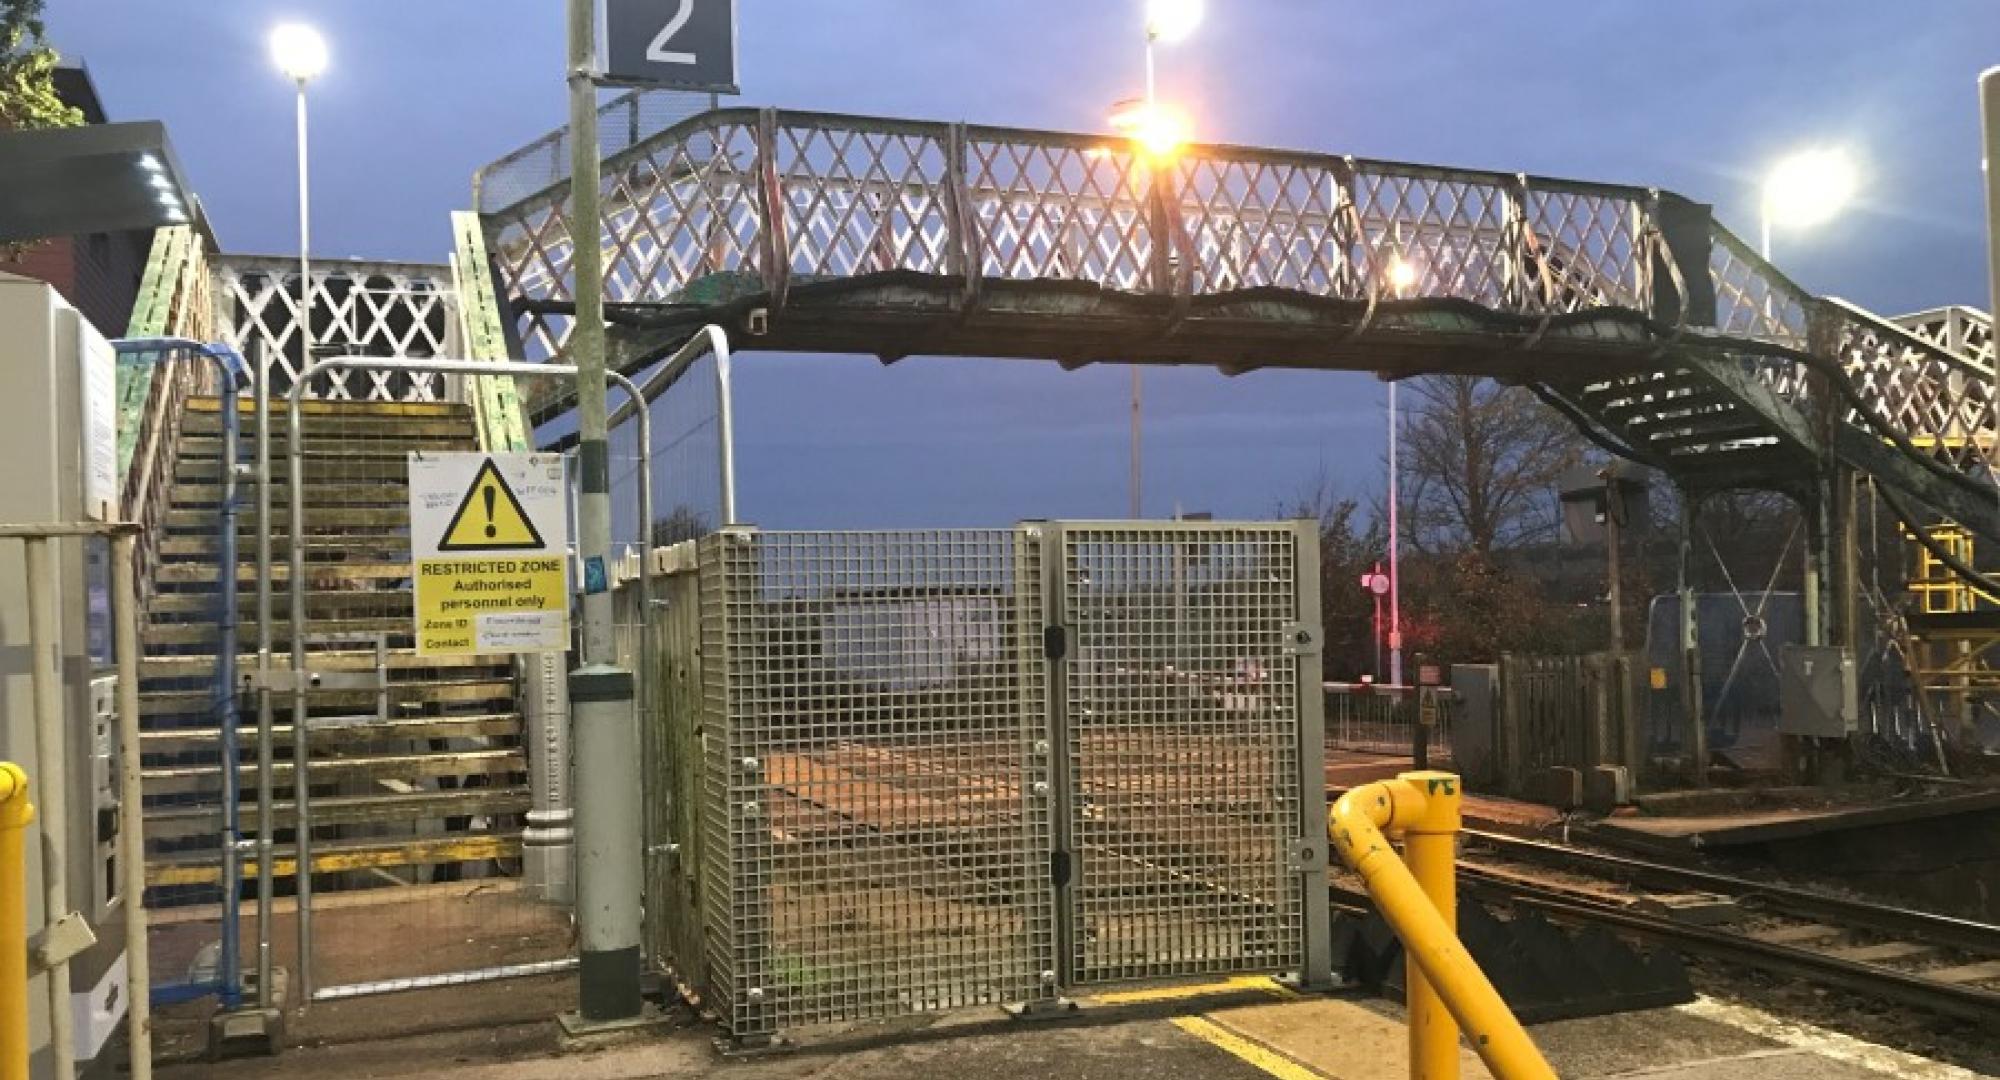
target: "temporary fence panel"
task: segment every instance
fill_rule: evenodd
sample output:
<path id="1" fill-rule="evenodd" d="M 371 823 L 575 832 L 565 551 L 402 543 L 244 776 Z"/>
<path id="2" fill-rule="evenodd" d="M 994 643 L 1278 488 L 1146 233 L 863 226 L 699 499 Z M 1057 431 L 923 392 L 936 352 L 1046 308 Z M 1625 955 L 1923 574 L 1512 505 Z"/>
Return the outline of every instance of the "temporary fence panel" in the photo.
<path id="1" fill-rule="evenodd" d="M 1313 539 L 1291 524 L 1130 523 L 1053 524 L 1061 558 L 1049 571 L 1065 641 L 1056 679 L 1058 734 L 1066 749 L 1057 864 L 1064 883 L 1066 984 L 1230 971 L 1303 969 L 1309 918 L 1324 918 L 1323 893 L 1306 889 L 1306 870 L 1323 865 L 1324 801 L 1317 669 L 1319 634 L 1299 596 L 1299 582 L 1318 579 Z"/>
<path id="2" fill-rule="evenodd" d="M 525 873 L 522 835 L 543 783 L 559 780 L 569 766 L 541 739 L 531 748 L 522 695 L 524 668 L 513 654 L 422 655 L 415 648 L 409 476 L 410 456 L 499 450 L 518 445 L 523 433 L 495 426 L 519 422 L 461 399 L 491 398 L 484 381 L 525 383 L 572 376 L 572 370 L 548 365 L 526 372 L 458 361 L 387 361 L 341 357 L 301 371 L 300 396 L 337 377 L 415 385 L 435 376 L 455 393 L 447 402 L 298 400 L 298 453 L 274 480 L 280 577 L 299 584 L 277 647 L 299 646 L 293 692 L 276 694 L 282 743 L 290 750 L 275 779 L 289 790 L 300 762 L 307 777 L 280 816 L 297 822 L 297 857 L 279 862 L 281 876 L 302 866 L 299 989 L 315 1001 L 566 969 L 574 964 L 565 894 Z M 279 397 L 273 439 L 290 451 L 290 401 Z M 543 710 L 548 723 L 561 724 L 560 704 Z M 644 489 L 643 463 L 628 488 Z"/>

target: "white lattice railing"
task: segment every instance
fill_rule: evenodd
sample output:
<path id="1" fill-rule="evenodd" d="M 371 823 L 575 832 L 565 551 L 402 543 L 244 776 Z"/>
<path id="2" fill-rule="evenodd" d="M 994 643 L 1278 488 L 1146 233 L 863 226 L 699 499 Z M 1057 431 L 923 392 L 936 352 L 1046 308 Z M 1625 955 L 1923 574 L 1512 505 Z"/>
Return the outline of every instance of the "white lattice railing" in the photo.
<path id="1" fill-rule="evenodd" d="M 450 269 L 441 265 L 315 260 L 312 264 L 311 335 L 314 354 L 423 358 L 459 356 L 459 318 Z M 221 338 L 237 348 L 252 363 L 262 362 L 269 371 L 273 396 L 283 396 L 304 366 L 297 261 L 291 258 L 225 255 L 215 260 L 214 287 Z M 334 370 L 321 374 L 307 396 L 327 400 L 426 402 L 452 400 L 458 395 L 452 380 L 442 375 Z"/>
<path id="2" fill-rule="evenodd" d="M 1756 378 L 1811 415 L 1812 378 L 1789 351 L 1835 360 L 1869 399 L 1868 414 L 1919 441 L 1957 447 L 1944 455 L 1961 468 L 1981 467 L 1993 433 L 1990 388 L 1964 359 L 1918 335 L 1803 291 L 1719 224 L 1690 230 L 1706 210 L 1650 189 L 1241 147 L 1189 146 L 1163 165 L 1113 137 L 770 110 L 720 109 L 676 123 L 605 157 L 597 238 L 604 252 L 607 304 L 698 308 L 752 296 L 780 311 L 793 287 L 895 271 L 958 284 L 969 308 L 998 283 L 1067 283 L 1124 293 L 1214 298 L 1260 290 L 1369 305 L 1384 299 L 1448 301 L 1519 319 L 1488 324 L 1486 333 L 1532 345 L 1549 318 L 1601 312 L 1673 322 L 1712 293 L 1713 321 L 1659 328 L 1655 337 L 1615 333 L 1610 345 L 1651 350 L 1670 342 L 1733 350 Z M 569 331 L 572 236 L 565 179 L 483 216 L 526 358 L 560 353 Z M 1392 336 L 1400 328 L 1380 319 L 1369 332 Z"/>

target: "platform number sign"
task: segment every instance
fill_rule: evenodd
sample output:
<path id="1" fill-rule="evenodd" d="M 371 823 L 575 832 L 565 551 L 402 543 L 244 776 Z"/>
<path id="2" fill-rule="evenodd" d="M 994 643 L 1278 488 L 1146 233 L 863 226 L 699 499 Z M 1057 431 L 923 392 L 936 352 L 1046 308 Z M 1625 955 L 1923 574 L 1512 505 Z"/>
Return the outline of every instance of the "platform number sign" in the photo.
<path id="1" fill-rule="evenodd" d="M 608 83 L 737 94 L 736 45 L 736 0 L 603 0 L 604 58 L 600 80 Z"/>

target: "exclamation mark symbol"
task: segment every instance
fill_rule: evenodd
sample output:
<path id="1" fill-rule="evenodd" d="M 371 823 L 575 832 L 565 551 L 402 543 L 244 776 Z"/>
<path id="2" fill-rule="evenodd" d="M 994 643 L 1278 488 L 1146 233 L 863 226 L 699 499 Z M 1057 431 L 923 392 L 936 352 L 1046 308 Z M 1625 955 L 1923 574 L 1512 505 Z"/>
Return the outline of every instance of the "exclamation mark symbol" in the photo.
<path id="1" fill-rule="evenodd" d="M 489 540 L 497 536 L 497 527 L 493 522 L 497 495 L 495 487 L 489 482 L 482 489 L 487 521 L 485 528 L 485 535 Z"/>

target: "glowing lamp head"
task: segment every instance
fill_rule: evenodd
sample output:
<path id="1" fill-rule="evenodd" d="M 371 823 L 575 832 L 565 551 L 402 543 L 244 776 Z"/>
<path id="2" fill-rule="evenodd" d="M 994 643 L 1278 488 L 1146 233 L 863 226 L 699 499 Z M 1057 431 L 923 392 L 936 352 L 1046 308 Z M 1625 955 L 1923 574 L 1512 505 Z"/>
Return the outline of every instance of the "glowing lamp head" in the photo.
<path id="1" fill-rule="evenodd" d="M 293 23 L 281 25 L 272 32 L 269 40 L 272 57 L 277 67 L 287 76 L 298 82 L 303 83 L 322 74 L 328 64 L 328 52 L 324 40 L 316 30 L 306 25 Z"/>
<path id="2" fill-rule="evenodd" d="M 1199 26 L 1204 14 L 1204 0 L 1148 0 L 1146 8 L 1146 31 L 1149 39 L 1172 44 L 1185 39 Z"/>
<path id="3" fill-rule="evenodd" d="M 1417 266 L 1399 253 L 1391 257 L 1386 267 L 1386 277 L 1389 284 L 1394 291 L 1400 294 L 1412 289 L 1417 283 L 1420 275 Z"/>
<path id="4" fill-rule="evenodd" d="M 1834 217 L 1853 197 L 1858 187 L 1857 170 L 1848 154 L 1838 148 L 1819 148 L 1800 152 L 1783 160 L 1773 169 L 1764 187 L 1763 200 L 1764 213 L 1773 221 L 1790 227 L 1806 227 L 1822 223 Z"/>
<path id="5" fill-rule="evenodd" d="M 1135 99 L 1121 102 L 1112 109 L 1109 119 L 1112 129 L 1130 140 L 1156 159 L 1171 158 L 1192 139 L 1193 124 L 1185 112 L 1170 105 Z"/>

